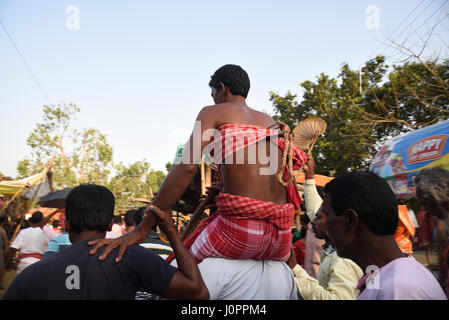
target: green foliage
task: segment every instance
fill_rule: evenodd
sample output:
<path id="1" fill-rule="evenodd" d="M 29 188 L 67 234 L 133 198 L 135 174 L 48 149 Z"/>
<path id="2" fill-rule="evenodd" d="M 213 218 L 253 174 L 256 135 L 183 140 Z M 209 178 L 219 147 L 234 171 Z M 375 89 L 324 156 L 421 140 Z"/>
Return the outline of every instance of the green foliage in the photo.
<path id="1" fill-rule="evenodd" d="M 329 127 L 319 140 L 313 151 L 316 160 L 317 172 L 333 176 L 349 171 L 367 169 L 380 144 L 393 136 L 434 123 L 441 119 L 447 119 L 449 114 L 449 60 L 442 63 L 429 62 L 425 63 L 415 62 L 393 67 L 387 75 L 389 68 L 385 63 L 384 57 L 379 56 L 366 63 L 362 70 L 362 82 L 358 70 L 351 70 L 347 63 L 341 66 L 340 73 L 336 79 L 322 73 L 317 77 L 316 81 L 305 81 L 300 84 L 304 92 L 302 101 L 298 102 L 295 95 L 288 91 L 284 97 L 270 91 L 272 103 L 275 109 L 275 120 L 284 122 L 292 128 L 302 119 L 313 116 L 318 116 L 324 119 Z"/>
<path id="2" fill-rule="evenodd" d="M 43 121 L 37 124 L 27 139 L 27 143 L 31 150 L 30 156 L 17 163 L 18 178 L 23 178 L 42 171 L 56 152 L 56 156 L 52 168 L 55 188 L 73 187 L 81 183 L 93 183 L 107 186 L 116 195 L 116 207 L 124 207 L 130 205 L 129 200 L 138 197 L 151 198 L 152 192 L 157 191 L 165 176 L 164 172 L 150 169 L 150 165 L 146 160 L 138 161 L 127 166 L 122 163 L 114 166 L 113 161 L 113 149 L 108 143 L 105 135 L 95 128 L 89 128 L 79 131 L 72 129 L 76 114 L 81 110 L 74 104 L 63 104 L 43 106 Z"/>
<path id="3" fill-rule="evenodd" d="M 107 142 L 105 136 L 96 129 L 84 129 L 83 133 L 81 136 L 81 145 L 74 151 L 74 161 L 80 169 L 80 183 L 94 183 L 103 185 L 107 183 L 108 177 L 110 173 L 110 166 L 112 162 L 113 151 L 111 146 Z"/>
<path id="4" fill-rule="evenodd" d="M 27 144 L 31 150 L 30 155 L 18 163 L 17 170 L 20 178 L 41 172 L 49 162 L 54 154 L 57 154 L 52 168 L 55 185 L 57 187 L 71 186 L 77 183 L 75 168 L 74 164 L 71 158 L 67 156 L 65 150 L 64 139 L 73 135 L 71 125 L 80 109 L 73 103 L 67 104 L 61 103 L 57 105 L 43 106 L 43 121 L 37 124 L 27 139 Z"/>
<path id="5" fill-rule="evenodd" d="M 165 165 L 167 172 L 170 172 L 173 167 L 173 164 L 171 162 L 167 162 Z"/>
<path id="6" fill-rule="evenodd" d="M 132 198 L 149 198 L 152 192 L 158 191 L 160 186 L 166 175 L 162 172 L 163 171 L 150 169 L 150 164 L 145 160 L 141 161 L 137 161 L 127 166 L 121 163 L 115 166 L 116 172 L 107 185 L 113 192 L 115 196 L 116 204 L 116 208 L 123 208 L 129 205 Z"/>

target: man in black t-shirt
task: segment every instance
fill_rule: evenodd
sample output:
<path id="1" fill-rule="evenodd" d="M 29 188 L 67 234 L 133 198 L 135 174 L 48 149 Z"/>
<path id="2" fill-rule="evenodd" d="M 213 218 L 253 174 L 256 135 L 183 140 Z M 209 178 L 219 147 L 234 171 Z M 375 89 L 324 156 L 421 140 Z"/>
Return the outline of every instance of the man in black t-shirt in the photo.
<path id="1" fill-rule="evenodd" d="M 137 289 L 142 287 L 145 291 L 169 298 L 180 299 L 209 299 L 209 294 L 196 264 L 182 243 L 177 234 L 169 214 L 164 212 L 153 206 L 149 213 L 155 215 L 161 229 L 165 232 L 180 263 L 179 269 L 170 266 L 165 261 L 155 254 L 138 245 L 134 245 L 127 250 L 121 261 L 116 263 L 112 254 L 102 262 L 98 258 L 99 253 L 90 256 L 91 247 L 87 244 L 90 240 L 104 238 L 106 231 L 111 230 L 114 207 L 114 196 L 107 188 L 96 185 L 80 185 L 72 190 L 67 197 L 66 206 L 66 229 L 73 244 L 72 246 L 46 259 L 32 265 L 19 274 L 8 289 L 3 299 L 134 299 Z"/>

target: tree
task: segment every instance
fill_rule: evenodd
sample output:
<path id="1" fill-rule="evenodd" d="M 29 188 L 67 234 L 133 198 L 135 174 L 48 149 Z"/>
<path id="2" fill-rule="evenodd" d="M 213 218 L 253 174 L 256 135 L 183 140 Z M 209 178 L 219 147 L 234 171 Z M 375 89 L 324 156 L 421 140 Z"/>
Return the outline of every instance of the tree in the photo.
<path id="1" fill-rule="evenodd" d="M 167 162 L 165 165 L 167 172 L 170 172 L 173 167 L 173 164 L 171 162 Z"/>
<path id="2" fill-rule="evenodd" d="M 396 66 L 387 74 L 389 69 L 383 56 L 379 56 L 368 61 L 362 69 L 362 82 L 358 70 L 351 70 L 348 64 L 343 64 L 336 80 L 322 73 L 315 82 L 306 80 L 300 84 L 304 91 L 302 102 L 297 102 L 296 97 L 289 92 L 283 97 L 271 91 L 270 93 L 276 115 L 275 120 L 284 122 L 293 128 L 302 119 L 313 116 L 318 116 L 324 119 L 329 127 L 318 141 L 314 150 L 317 166 L 317 172 L 334 176 L 352 170 L 367 169 L 372 158 L 376 153 L 378 145 L 391 137 L 447 118 L 449 109 L 448 94 L 445 87 L 449 80 L 449 64 L 447 60 L 441 63 L 426 61 L 427 67 L 420 62 L 411 62 Z"/>
<path id="3" fill-rule="evenodd" d="M 83 129 L 81 133 L 73 129 L 73 123 L 80 110 L 74 103 L 67 104 L 63 103 L 57 105 L 43 106 L 43 122 L 37 124 L 27 139 L 27 144 L 31 149 L 30 155 L 17 164 L 18 178 L 22 178 L 42 171 L 55 152 L 56 157 L 52 167 L 55 188 L 72 187 L 81 183 L 87 183 L 106 184 L 112 163 L 112 147 L 107 143 L 106 136 L 102 134 L 96 129 Z M 69 152 L 67 146 L 71 147 Z"/>
<path id="4" fill-rule="evenodd" d="M 78 161 L 74 161 L 79 168 L 79 182 L 84 183 L 89 182 L 103 185 L 107 183 L 112 163 L 113 149 L 107 142 L 105 136 L 96 129 L 84 129 L 82 136 L 81 145 L 74 151 L 74 158 Z M 81 154 L 81 159 L 78 158 Z"/>
<path id="5" fill-rule="evenodd" d="M 81 110 L 73 103 L 68 104 L 62 103 L 57 105 L 43 106 L 43 122 L 37 124 L 27 139 L 27 144 L 31 149 L 30 156 L 19 162 L 17 168 L 19 174 L 19 178 L 25 177 L 42 171 L 45 166 L 50 160 L 54 153 L 59 152 L 53 164 L 53 172 L 56 185 L 71 185 L 76 181 L 71 162 L 65 151 L 64 144 L 65 138 L 71 135 L 71 126 L 76 114 Z"/>
<path id="6" fill-rule="evenodd" d="M 128 165 L 121 163 L 115 166 L 116 173 L 109 181 L 108 186 L 115 195 L 116 205 L 117 208 L 124 208 L 129 205 L 132 198 L 151 198 L 152 193 L 158 190 L 165 176 L 165 174 L 160 170 L 156 171 L 150 168 L 150 164 L 145 159 L 142 161 L 137 161 Z"/>

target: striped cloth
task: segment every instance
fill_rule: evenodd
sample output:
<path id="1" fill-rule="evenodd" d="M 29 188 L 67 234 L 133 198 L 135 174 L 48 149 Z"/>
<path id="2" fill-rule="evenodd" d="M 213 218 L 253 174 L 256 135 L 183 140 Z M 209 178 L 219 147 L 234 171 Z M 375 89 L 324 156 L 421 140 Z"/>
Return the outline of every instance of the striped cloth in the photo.
<path id="1" fill-rule="evenodd" d="M 249 146 L 257 143 L 270 137 L 270 139 L 279 149 L 283 151 L 285 146 L 284 139 L 278 137 L 279 131 L 253 125 L 243 124 L 224 124 L 219 127 L 214 136 L 214 140 L 205 148 L 204 152 L 210 153 L 213 161 L 219 167 L 222 163 L 226 164 L 229 156 Z M 286 189 L 288 201 L 294 205 L 295 209 L 299 209 L 302 202 L 294 183 L 291 183 Z M 307 155 L 301 150 L 294 146 L 292 154 L 293 156 L 293 170 L 299 170 L 307 159 Z M 283 180 L 288 182 L 289 174 L 287 165 L 283 173 Z"/>
<path id="2" fill-rule="evenodd" d="M 217 205 L 217 211 L 209 217 L 203 220 L 194 231 L 184 242 L 197 264 L 207 257 L 219 257 L 233 259 L 251 259 L 262 260 L 269 259 L 286 261 L 290 255 L 292 235 L 291 231 L 295 210 L 301 202 L 296 186 L 292 183 L 286 189 L 289 203 L 282 205 L 241 196 L 221 193 L 214 198 Z M 230 124 L 219 127 L 221 135 L 215 138 L 208 151 L 221 155 L 220 160 L 225 159 L 228 155 L 268 137 L 274 135 L 278 135 L 277 131 L 250 125 L 235 125 Z M 307 159 L 303 151 L 294 147 L 294 168 L 299 169 Z M 284 146 L 284 139 L 275 137 L 271 139 L 282 150 Z M 288 170 L 284 171 L 284 181 L 288 179 Z M 166 259 L 170 263 L 174 258 L 173 254 Z M 232 143 L 233 147 L 226 147 L 227 143 Z"/>

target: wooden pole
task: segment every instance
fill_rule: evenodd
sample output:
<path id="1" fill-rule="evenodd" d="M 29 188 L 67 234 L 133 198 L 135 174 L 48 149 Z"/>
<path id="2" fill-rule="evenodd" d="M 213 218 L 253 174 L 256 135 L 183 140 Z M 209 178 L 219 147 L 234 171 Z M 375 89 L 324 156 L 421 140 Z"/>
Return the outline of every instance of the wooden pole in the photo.
<path id="1" fill-rule="evenodd" d="M 53 173 L 51 169 L 47 174 L 47 175 L 49 182 L 50 190 L 51 192 L 55 192 L 54 181 Z"/>
<path id="2" fill-rule="evenodd" d="M 13 195 L 13 197 L 8 200 L 6 204 L 2 210 L 6 210 L 11 202 L 18 196 L 22 193 L 27 186 L 27 185 L 23 186 Z"/>
<path id="3" fill-rule="evenodd" d="M 301 225 L 300 218 L 299 214 L 296 214 L 295 217 L 295 221 L 296 229 L 299 233 L 301 230 Z"/>
<path id="4" fill-rule="evenodd" d="M 206 204 L 216 195 L 211 192 L 205 198 L 196 209 L 192 217 L 186 227 L 182 235 L 181 236 L 181 240 L 184 241 L 194 230 L 202 219 L 201 218 L 203 212 L 204 212 Z"/>
<path id="5" fill-rule="evenodd" d="M 206 194 L 205 174 L 205 163 L 204 154 L 201 159 L 201 193 L 202 195 Z"/>

